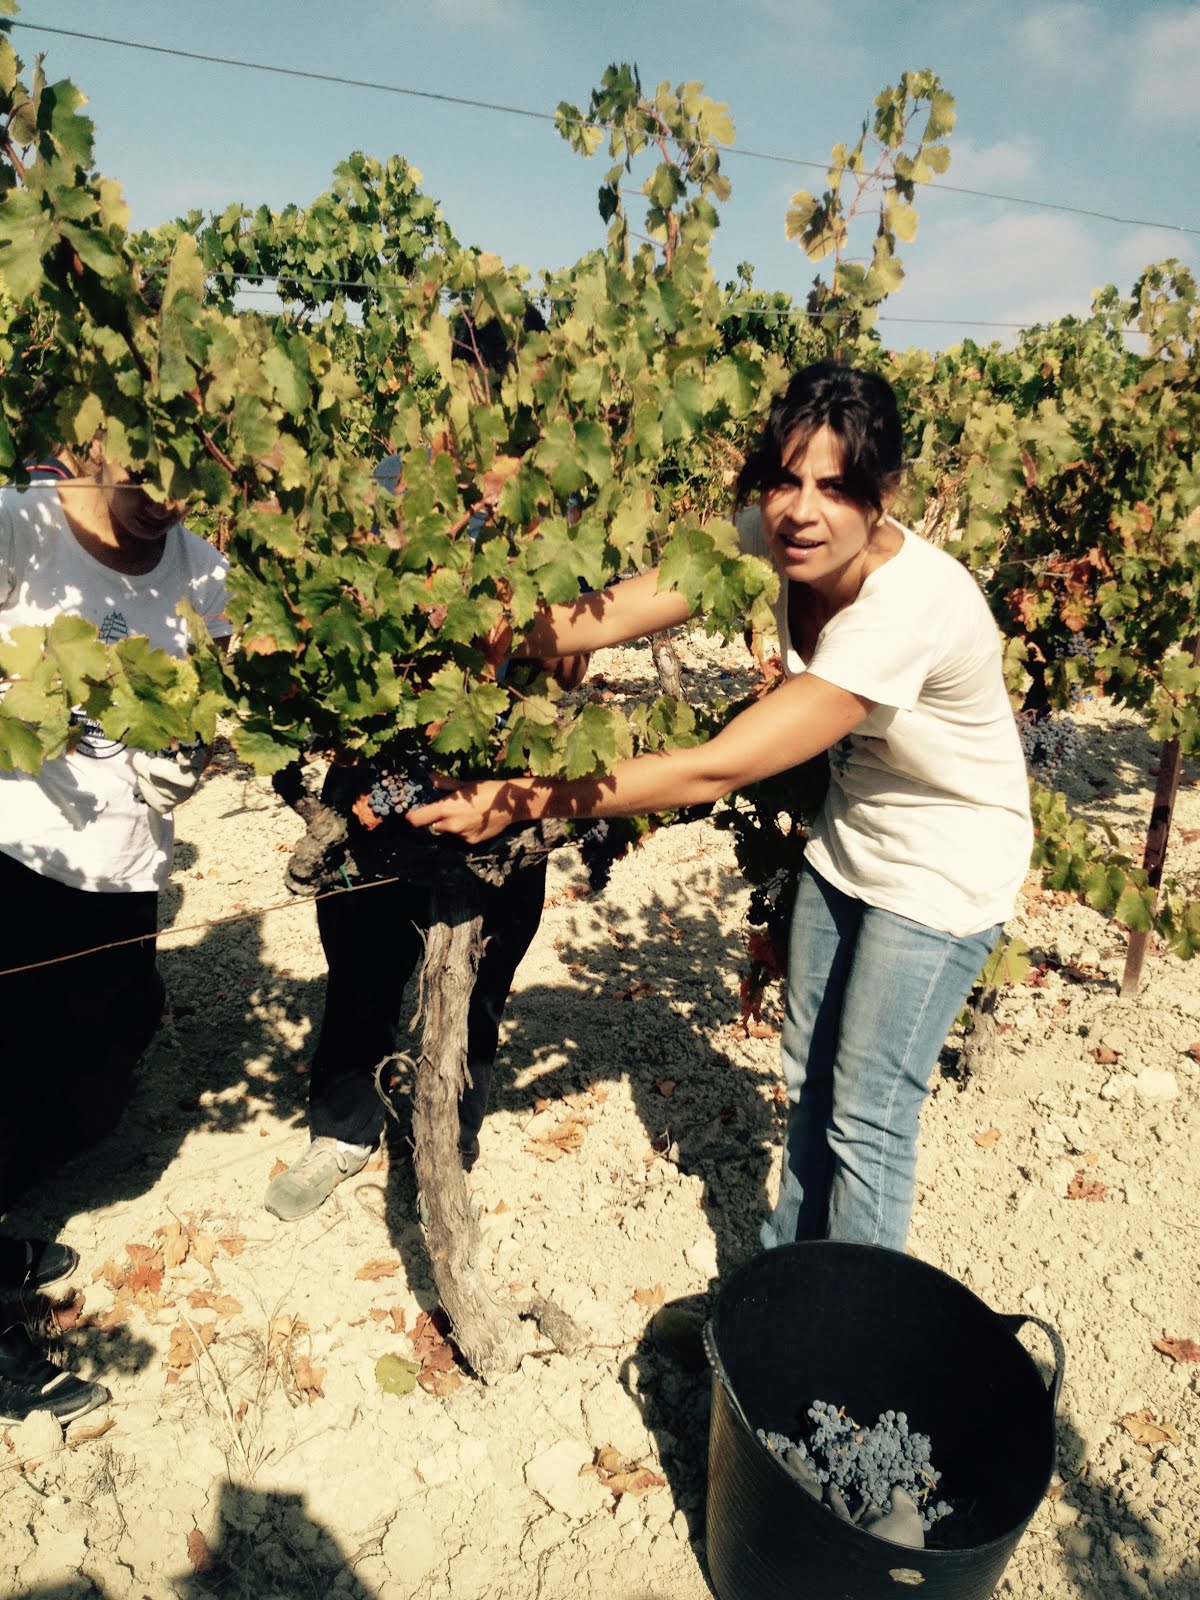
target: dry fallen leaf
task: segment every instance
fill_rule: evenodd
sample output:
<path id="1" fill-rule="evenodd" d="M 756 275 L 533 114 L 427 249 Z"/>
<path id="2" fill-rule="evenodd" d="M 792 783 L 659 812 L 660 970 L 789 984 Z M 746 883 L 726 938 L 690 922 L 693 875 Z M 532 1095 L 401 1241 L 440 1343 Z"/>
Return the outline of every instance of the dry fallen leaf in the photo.
<path id="1" fill-rule="evenodd" d="M 117 1424 L 115 1416 L 110 1416 L 99 1424 L 86 1426 L 71 1425 L 68 1430 L 67 1437 L 68 1443 L 73 1447 L 86 1443 L 92 1442 L 106 1434 L 112 1428 Z"/>
<path id="2" fill-rule="evenodd" d="M 421 1364 L 417 1380 L 422 1389 L 436 1397 L 444 1397 L 459 1387 L 462 1381 L 462 1374 L 454 1347 L 448 1338 L 449 1322 L 444 1312 L 439 1310 L 432 1313 L 424 1312 L 418 1316 L 411 1336 L 414 1359 Z"/>
<path id="3" fill-rule="evenodd" d="M 215 1238 L 204 1233 L 192 1230 L 190 1234 L 190 1246 L 192 1258 L 207 1270 L 211 1271 L 213 1261 L 218 1251 L 218 1242 Z"/>
<path id="4" fill-rule="evenodd" d="M 220 1293 L 214 1290 L 197 1289 L 190 1292 L 187 1296 L 188 1304 L 194 1308 L 213 1310 L 219 1318 L 228 1319 L 239 1314 L 243 1309 L 241 1303 L 232 1295 Z"/>
<path id="5" fill-rule="evenodd" d="M 55 1325 L 61 1333 L 78 1327 L 83 1319 L 84 1295 L 82 1291 L 76 1291 L 68 1300 L 52 1307 L 52 1314 Z"/>
<path id="6" fill-rule="evenodd" d="M 356 1272 L 355 1277 L 360 1280 L 374 1281 L 395 1276 L 400 1268 L 397 1260 L 386 1258 L 376 1258 L 366 1263 Z"/>
<path id="7" fill-rule="evenodd" d="M 632 1296 L 636 1303 L 648 1309 L 656 1309 L 665 1303 L 665 1293 L 662 1284 L 656 1284 L 651 1288 L 636 1288 Z"/>
<path id="8" fill-rule="evenodd" d="M 490 1210 L 489 1214 L 496 1215 L 507 1213 L 509 1208 L 502 1197 Z"/>
<path id="9" fill-rule="evenodd" d="M 596 1451 L 591 1470 L 595 1471 L 602 1484 L 618 1498 L 624 1494 L 640 1494 L 657 1487 L 665 1486 L 665 1478 L 648 1468 L 625 1462 L 614 1446 L 605 1446 Z"/>
<path id="10" fill-rule="evenodd" d="M 309 1331 L 306 1323 L 297 1317 L 285 1314 L 270 1319 L 268 1323 L 268 1346 L 275 1351 L 285 1350 L 294 1338 Z"/>
<path id="11" fill-rule="evenodd" d="M 645 980 L 639 980 L 629 987 L 611 992 L 610 997 L 620 1001 L 636 1001 L 653 995 L 657 992 L 653 984 Z"/>
<path id="12" fill-rule="evenodd" d="M 654 1089 L 663 1097 L 670 1098 L 674 1093 L 677 1086 L 677 1080 L 664 1077 L 653 1079 Z"/>
<path id="13" fill-rule="evenodd" d="M 221 1236 L 217 1242 L 222 1250 L 229 1256 L 233 1257 L 241 1254 L 245 1246 L 245 1236 L 241 1235 Z"/>
<path id="14" fill-rule="evenodd" d="M 197 1576 L 222 1580 L 230 1571 L 228 1564 L 221 1558 L 213 1554 L 203 1534 L 194 1527 L 187 1537 L 186 1544 L 188 1557 Z"/>
<path id="15" fill-rule="evenodd" d="M 288 1164 L 281 1159 L 277 1157 L 272 1166 L 268 1175 L 269 1180 L 273 1180 L 277 1176 L 288 1169 Z"/>
<path id="16" fill-rule="evenodd" d="M 1068 1184 L 1065 1197 L 1072 1200 L 1101 1201 L 1105 1199 L 1108 1191 L 1104 1183 L 1087 1178 L 1085 1168 L 1079 1167 Z"/>
<path id="17" fill-rule="evenodd" d="M 168 1381 L 175 1381 L 181 1372 L 193 1364 L 216 1337 L 215 1323 L 189 1323 L 181 1319 L 171 1330 L 168 1353 L 164 1364 L 170 1370 Z"/>
<path id="18" fill-rule="evenodd" d="M 1121 1425 L 1137 1443 L 1150 1448 L 1168 1443 L 1179 1443 L 1181 1435 L 1170 1423 L 1157 1423 L 1148 1408 L 1138 1412 L 1126 1415 L 1120 1419 Z"/>
<path id="19" fill-rule="evenodd" d="M 1188 1338 L 1165 1338 L 1153 1341 L 1153 1348 L 1176 1361 L 1200 1363 L 1200 1345 Z"/>
<path id="20" fill-rule="evenodd" d="M 189 1240 L 187 1232 L 176 1219 L 170 1223 L 155 1230 L 155 1237 L 162 1240 L 161 1250 L 164 1265 L 169 1268 L 177 1267 L 186 1261 L 189 1249 Z"/>
<path id="21" fill-rule="evenodd" d="M 1190 1045 L 1187 1049 L 1185 1053 L 1195 1061 L 1200 1063 L 1200 1041 Z"/>
<path id="22" fill-rule="evenodd" d="M 1001 1131 L 997 1128 L 992 1128 L 971 1134 L 973 1140 L 980 1148 L 989 1149 L 1001 1138 Z"/>
<path id="23" fill-rule="evenodd" d="M 1091 1053 L 1095 1061 L 1102 1065 L 1114 1065 L 1120 1060 L 1120 1052 L 1108 1046 L 1101 1045 L 1093 1049 Z"/>
<path id="24" fill-rule="evenodd" d="M 576 1117 L 567 1117 L 544 1132 L 536 1135 L 526 1141 L 525 1150 L 543 1160 L 556 1161 L 566 1154 L 578 1151 L 582 1147 L 587 1121 Z"/>
<path id="25" fill-rule="evenodd" d="M 323 1382 L 327 1369 L 313 1367 L 308 1357 L 302 1357 L 293 1363 L 293 1375 L 297 1389 L 310 1404 L 316 1399 L 324 1397 Z"/>

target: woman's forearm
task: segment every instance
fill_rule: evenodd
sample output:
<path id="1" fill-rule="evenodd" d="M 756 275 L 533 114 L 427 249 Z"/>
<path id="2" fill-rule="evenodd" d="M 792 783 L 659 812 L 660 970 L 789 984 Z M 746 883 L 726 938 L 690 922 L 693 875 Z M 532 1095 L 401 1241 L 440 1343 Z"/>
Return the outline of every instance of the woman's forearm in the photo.
<path id="1" fill-rule="evenodd" d="M 719 735 L 704 744 L 622 760 L 607 776 L 572 780 L 526 777 L 461 784 L 438 781 L 446 791 L 440 799 L 408 813 L 414 825 L 457 834 L 471 842 L 481 842 L 508 827 L 548 817 L 575 818 L 646 814 L 712 802 L 733 790 L 799 764 L 836 742 L 868 714 L 872 702 L 806 675 L 787 684 L 737 716 Z"/>
<path id="2" fill-rule="evenodd" d="M 512 654 L 520 658 L 546 658 L 585 653 L 631 640 L 687 621 L 692 609 L 681 595 L 658 588 L 658 569 L 653 569 L 604 590 L 580 596 L 578 601 L 542 608 L 526 634 L 514 641 Z"/>

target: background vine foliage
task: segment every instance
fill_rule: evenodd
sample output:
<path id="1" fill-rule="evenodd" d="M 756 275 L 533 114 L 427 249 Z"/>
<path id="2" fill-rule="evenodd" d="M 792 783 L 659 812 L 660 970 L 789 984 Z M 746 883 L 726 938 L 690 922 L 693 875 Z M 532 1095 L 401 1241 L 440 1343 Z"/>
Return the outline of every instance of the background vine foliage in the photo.
<path id="1" fill-rule="evenodd" d="M 482 640 L 503 616 L 520 629 L 541 599 L 558 601 L 654 561 L 724 634 L 764 622 L 774 574 L 739 554 L 726 507 L 741 452 L 792 363 L 831 352 L 881 370 L 898 388 L 909 423 L 911 469 L 901 512 L 973 566 L 1003 630 L 1013 700 L 1035 721 L 1058 717 L 1078 694 L 1102 692 L 1143 712 L 1154 737 L 1200 749 L 1200 673 L 1188 648 L 1197 613 L 1198 303 L 1194 278 L 1174 261 L 1147 268 L 1128 297 L 1106 288 L 1089 316 L 1025 332 L 1011 351 L 965 343 L 941 354 L 886 350 L 873 327 L 877 306 L 903 282 L 900 248 L 917 231 L 916 188 L 947 169 L 955 106 L 932 72 L 909 72 L 879 96 L 854 145 L 835 145 L 824 193 L 795 195 L 785 224 L 812 262 L 833 261 L 803 304 L 755 289 L 749 265 L 726 287 L 714 281 L 707 249 L 729 186 L 719 161 L 733 123 L 694 83 L 644 91 L 633 68 L 610 67 L 586 108 L 559 106 L 558 131 L 582 156 L 607 158 L 599 190 L 603 242 L 571 266 L 539 276 L 459 241 L 407 162 L 351 155 L 311 205 L 198 214 L 133 234 L 118 183 L 97 173 L 80 91 L 24 67 L 0 35 L 0 469 L 19 483 L 24 461 L 59 441 L 80 447 L 102 432 L 106 454 L 193 505 L 231 557 L 235 649 L 222 661 L 201 642 L 186 662 L 159 656 L 134 639 L 108 647 L 72 618 L 1 646 L 0 763 L 30 770 L 66 745 L 77 705 L 113 735 L 153 750 L 171 738 L 212 737 L 218 715 L 229 716 L 237 753 L 266 774 L 312 749 L 367 759 L 402 737 L 427 747 L 441 769 L 462 773 L 497 767 L 576 776 L 603 772 L 624 754 L 697 738 L 713 717 L 667 696 L 628 719 L 601 702 L 565 703 L 553 682 L 500 683 Z M 1038 785 L 1036 862 L 1051 885 L 1080 893 L 1130 927 L 1154 927 L 1181 956 L 1200 948 L 1200 908 L 1168 888 L 1157 905 L 1144 876 Z M 734 797 L 730 817 L 749 876 L 761 884 L 796 857 L 796 823 L 780 793 Z M 515 357 L 501 376 L 452 354 L 452 322 L 465 311 L 479 329 L 494 321 Z M 369 468 L 389 450 L 404 456 L 404 495 L 376 500 Z M 237 290 L 274 281 L 279 310 L 245 310 Z M 531 332 L 523 315 L 533 292 L 548 326 Z M 459 536 L 480 507 L 490 512 L 476 540 Z"/>

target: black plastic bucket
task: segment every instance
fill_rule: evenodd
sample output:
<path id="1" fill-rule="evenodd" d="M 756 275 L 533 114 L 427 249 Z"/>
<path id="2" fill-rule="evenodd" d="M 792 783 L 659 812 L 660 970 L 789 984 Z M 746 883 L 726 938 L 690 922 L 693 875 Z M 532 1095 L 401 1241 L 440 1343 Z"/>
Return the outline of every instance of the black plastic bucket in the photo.
<path id="1" fill-rule="evenodd" d="M 707 1508 L 707 1564 L 719 1600 L 883 1600 L 918 1589 L 923 1600 L 987 1600 L 1049 1484 L 1055 1461 L 1055 1413 L 1065 1357 L 1058 1333 L 1035 1317 L 998 1315 L 961 1284 L 937 1269 L 899 1252 L 864 1245 L 823 1242 L 785 1245 L 752 1258 L 724 1283 L 704 1338 L 713 1376 Z M 795 1436 L 813 1400 L 832 1402 L 868 1425 L 887 1409 L 907 1412 L 910 1427 L 930 1435 L 934 1465 L 943 1476 L 937 1493 L 956 1507 L 930 1534 L 931 1547 L 916 1551 L 862 1531 L 807 1494 L 756 1435 L 757 1428 Z M 1049 1387 L 1015 1333 L 1028 1321 L 1043 1329 L 1054 1349 L 1055 1367 Z"/>

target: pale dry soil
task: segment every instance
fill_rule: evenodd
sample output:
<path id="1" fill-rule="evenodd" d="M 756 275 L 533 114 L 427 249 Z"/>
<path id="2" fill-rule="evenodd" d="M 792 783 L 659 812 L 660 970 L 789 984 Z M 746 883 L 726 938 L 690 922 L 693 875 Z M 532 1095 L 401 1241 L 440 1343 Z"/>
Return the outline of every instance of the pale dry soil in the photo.
<path id="1" fill-rule="evenodd" d="M 699 1600 L 710 1594 L 703 1555 L 709 1384 L 648 1344 L 645 1327 L 656 1300 L 702 1291 L 750 1256 L 774 1185 L 780 1139 L 777 1042 L 738 1027 L 747 897 L 726 836 L 704 821 L 663 831 L 618 867 L 606 893 L 589 900 L 574 850 L 556 856 L 542 929 L 516 979 L 481 1160 L 472 1176 L 489 1270 L 500 1294 L 546 1294 L 587 1329 L 588 1345 L 568 1359 L 533 1330 L 519 1371 L 487 1387 L 471 1378 L 390 1395 L 375 1380 L 380 1356 L 412 1357 L 415 1320 L 434 1300 L 403 1140 L 305 1220 L 285 1226 L 261 1208 L 271 1169 L 303 1148 L 305 1069 L 322 1000 L 323 968 L 311 902 L 287 902 L 281 871 L 299 822 L 227 754 L 180 816 L 176 870 L 163 906 L 162 962 L 172 1005 L 120 1131 L 24 1201 L 5 1227 L 60 1234 L 83 1256 L 74 1284 L 61 1285 L 62 1356 L 112 1389 L 112 1404 L 66 1430 L 39 1416 L 0 1436 L 0 1594 L 49 1600 L 344 1596 L 364 1600 L 478 1600 L 499 1595 L 558 1600 Z M 1156 1352 L 1154 1339 L 1200 1337 L 1200 1049 L 1200 966 L 1153 954 L 1137 999 L 1118 998 L 1124 938 L 1097 913 L 1029 892 L 1012 926 L 1042 965 L 1038 981 L 1003 992 L 992 1056 L 964 1077 L 952 1042 L 936 1072 L 925 1119 L 911 1251 L 967 1284 L 998 1312 L 1030 1311 L 1058 1327 L 1067 1349 L 1058 1474 L 997 1591 L 1012 1598 L 1200 1595 L 1200 1365 Z M 1136 851 L 1145 837 L 1155 752 L 1134 721 L 1090 704 L 1086 748 L 1070 778 L 1071 793 Z M 1200 778 L 1186 770 L 1168 867 L 1194 896 L 1200 888 Z M 689 681 L 698 692 L 734 688 L 742 658 L 691 636 Z M 648 652 L 630 649 L 596 663 L 610 691 L 646 685 Z M 608 1446 L 621 1466 L 650 1468 L 650 1487 L 618 1496 L 592 1462 Z"/>

